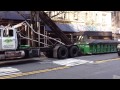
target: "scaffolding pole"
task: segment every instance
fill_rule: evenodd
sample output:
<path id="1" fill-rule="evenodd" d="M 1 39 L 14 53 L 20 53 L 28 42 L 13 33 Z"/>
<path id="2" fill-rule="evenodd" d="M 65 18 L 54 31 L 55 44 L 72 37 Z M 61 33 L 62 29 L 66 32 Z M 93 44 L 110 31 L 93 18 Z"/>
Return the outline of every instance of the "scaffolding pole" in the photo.
<path id="1" fill-rule="evenodd" d="M 39 11 L 37 11 L 37 29 L 38 33 L 41 33 L 40 30 L 40 26 L 39 15 Z M 40 42 L 40 35 L 38 34 L 38 42 Z M 38 43 L 39 48 L 40 47 L 40 43 Z"/>

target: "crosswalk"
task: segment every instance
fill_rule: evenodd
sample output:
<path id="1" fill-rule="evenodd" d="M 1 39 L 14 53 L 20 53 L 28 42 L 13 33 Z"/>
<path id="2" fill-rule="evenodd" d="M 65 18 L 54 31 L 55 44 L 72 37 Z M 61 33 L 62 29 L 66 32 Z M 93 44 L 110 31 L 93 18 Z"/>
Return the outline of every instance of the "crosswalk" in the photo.
<path id="1" fill-rule="evenodd" d="M 118 75 L 113 75 L 113 79 L 120 79 L 120 76 Z"/>
<path id="2" fill-rule="evenodd" d="M 51 61 L 53 62 L 48 61 L 49 64 L 50 63 L 56 64 L 59 65 L 70 66 L 74 66 L 84 64 L 92 64 L 95 62 L 86 60 L 71 58 L 68 59 L 60 60 L 55 61 L 57 60 Z M 0 70 L 0 77 L 5 76 L 13 75 L 17 74 L 21 74 L 22 73 L 18 68 L 8 67 L 1 67 Z M 47 63 L 48 62 L 43 62 L 43 63 Z M 41 62 L 40 61 L 40 63 L 41 63 Z"/>
<path id="3" fill-rule="evenodd" d="M 21 72 L 20 71 L 20 70 L 16 68 L 8 67 L 3 67 L 1 68 L 0 69 L 0 76 L 2 76 L 9 75 L 23 73 Z"/>
<path id="4" fill-rule="evenodd" d="M 53 61 L 54 64 L 62 65 L 69 66 L 74 66 L 82 64 L 91 63 L 95 63 L 92 61 L 84 60 L 72 58 L 63 60 Z"/>

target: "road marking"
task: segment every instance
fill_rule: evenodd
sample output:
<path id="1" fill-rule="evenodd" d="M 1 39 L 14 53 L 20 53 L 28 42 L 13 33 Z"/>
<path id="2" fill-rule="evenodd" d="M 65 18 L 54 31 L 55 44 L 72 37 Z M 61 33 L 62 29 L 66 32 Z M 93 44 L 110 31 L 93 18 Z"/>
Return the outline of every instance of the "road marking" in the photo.
<path id="1" fill-rule="evenodd" d="M 71 58 L 70 59 L 55 61 L 52 62 L 60 65 L 64 65 L 63 66 L 55 68 L 53 68 L 42 70 L 32 71 L 28 72 L 24 72 L 17 74 L 8 75 L 4 76 L 1 76 L 0 79 L 8 79 L 17 77 L 31 75 L 41 73 L 50 72 L 51 71 L 60 70 L 68 68 L 70 68 L 70 66 L 73 66 L 87 63 L 91 63 L 94 61 L 89 61 L 77 59 Z"/>
<path id="2" fill-rule="evenodd" d="M 29 72 L 24 72 L 17 74 L 6 76 L 4 76 L 0 77 L 0 79 L 8 79 L 22 76 L 26 76 L 36 74 L 48 72 L 53 71 L 65 69 L 69 68 L 71 67 L 65 66 L 60 66 L 62 67 L 51 68 L 42 70 L 38 70 Z"/>
<path id="3" fill-rule="evenodd" d="M 18 77 L 31 75 L 36 74 L 48 72 L 53 71 L 65 69 L 70 68 L 72 66 L 83 64 L 90 63 L 94 64 L 98 64 L 102 63 L 116 60 L 120 60 L 120 58 L 117 58 L 105 60 L 98 60 L 93 62 L 93 61 L 82 60 L 80 59 L 71 58 L 69 59 L 61 60 L 57 61 L 53 61 L 53 63 L 61 65 L 65 65 L 64 66 L 53 68 L 46 69 L 42 70 L 39 70 L 27 72 L 19 72 L 19 70 L 11 67 L 5 67 L 8 68 L 6 69 L 4 68 L 1 69 L 0 67 L 0 72 L 7 71 L 9 72 L 7 73 L 1 73 L 0 78 L 1 79 L 8 79 Z M 10 70 L 11 68 L 11 71 L 7 70 L 9 68 Z M 8 73 L 11 72 L 13 73 Z M 6 76 L 3 76 L 4 75 Z"/>
<path id="4" fill-rule="evenodd" d="M 98 64 L 108 62 L 118 60 L 120 60 L 120 58 L 115 58 L 113 59 L 101 60 L 94 61 L 94 64 Z"/>
<path id="5" fill-rule="evenodd" d="M 0 76 L 9 75 L 21 73 L 20 70 L 16 69 L 18 68 L 7 67 L 3 67 L 1 68 L 0 69 Z"/>
<path id="6" fill-rule="evenodd" d="M 116 75 L 113 75 L 113 79 L 120 79 L 120 76 Z"/>
<path id="7" fill-rule="evenodd" d="M 82 60 L 80 59 L 70 58 L 68 59 L 56 61 L 53 61 L 54 64 L 62 65 L 69 66 L 74 66 L 82 64 L 91 63 L 93 63 L 93 61 Z"/>

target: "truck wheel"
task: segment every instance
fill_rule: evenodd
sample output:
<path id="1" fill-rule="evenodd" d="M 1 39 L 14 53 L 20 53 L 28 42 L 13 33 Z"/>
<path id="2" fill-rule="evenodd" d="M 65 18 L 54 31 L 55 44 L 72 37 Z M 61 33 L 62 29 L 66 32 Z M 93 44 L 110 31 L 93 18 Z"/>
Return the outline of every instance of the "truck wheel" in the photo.
<path id="1" fill-rule="evenodd" d="M 66 46 L 60 46 L 57 51 L 57 57 L 60 59 L 64 59 L 68 57 L 68 50 Z"/>
<path id="2" fill-rule="evenodd" d="M 79 52 L 79 48 L 76 46 L 71 46 L 69 50 L 69 55 L 71 58 L 76 57 L 77 57 Z"/>

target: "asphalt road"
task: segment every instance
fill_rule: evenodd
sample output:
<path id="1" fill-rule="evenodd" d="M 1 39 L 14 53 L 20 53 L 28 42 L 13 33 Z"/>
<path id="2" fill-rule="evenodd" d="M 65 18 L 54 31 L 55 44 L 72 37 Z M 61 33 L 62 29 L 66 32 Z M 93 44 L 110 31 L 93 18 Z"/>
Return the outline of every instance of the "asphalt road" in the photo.
<path id="1" fill-rule="evenodd" d="M 82 56 L 74 58 L 62 60 L 60 60 L 49 58 L 42 59 L 32 60 L 32 59 L 29 61 L 23 62 L 9 63 L 0 65 L 0 78 L 3 79 L 120 79 L 120 60 L 117 54 L 118 53 L 110 53 L 112 54 L 108 54 L 94 55 Z"/>

